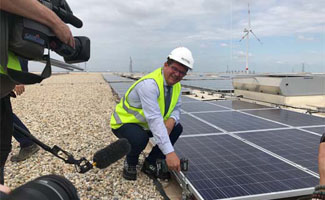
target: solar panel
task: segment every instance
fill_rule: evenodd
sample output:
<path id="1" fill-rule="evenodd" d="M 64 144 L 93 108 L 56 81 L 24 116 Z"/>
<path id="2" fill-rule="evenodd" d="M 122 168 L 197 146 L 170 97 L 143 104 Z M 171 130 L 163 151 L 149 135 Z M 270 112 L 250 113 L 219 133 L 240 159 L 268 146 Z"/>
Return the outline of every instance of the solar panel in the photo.
<path id="1" fill-rule="evenodd" d="M 325 118 L 322 118 L 311 115 L 304 114 L 286 110 L 279 109 L 275 109 L 273 110 L 257 110 L 243 111 L 257 116 L 258 116 L 275 121 L 283 123 L 288 125 L 295 126 L 305 126 L 320 125 L 324 125 L 325 123 Z"/>
<path id="2" fill-rule="evenodd" d="M 183 104 L 182 105 L 181 109 L 187 112 L 199 112 L 214 111 L 229 110 L 228 108 L 224 108 L 208 103 L 200 101 L 196 102 L 192 102 Z"/>
<path id="3" fill-rule="evenodd" d="M 236 110 L 247 109 L 255 109 L 266 108 L 270 108 L 270 107 L 257 104 L 250 103 L 248 102 L 240 101 L 234 100 L 236 101 L 211 101 L 211 103 L 222 106 Z"/>
<path id="4" fill-rule="evenodd" d="M 206 74 L 189 74 L 182 80 L 207 80 L 218 79 L 222 79 L 222 78 L 215 76 L 211 76 L 210 74 L 210 76 Z"/>
<path id="5" fill-rule="evenodd" d="M 183 131 L 182 135 L 186 135 L 201 134 L 213 133 L 217 133 L 221 132 L 221 131 L 210 126 L 203 122 L 199 121 L 193 117 L 192 117 L 187 114 L 181 114 L 180 118 L 180 122 L 183 126 Z"/>
<path id="6" fill-rule="evenodd" d="M 280 160 L 249 145 L 228 135 L 220 135 L 216 136 L 208 136 L 180 138 L 175 147 L 177 154 L 181 157 L 185 157 L 189 159 L 189 171 L 184 173 L 187 178 L 198 193 L 199 199 L 205 199 L 209 200 L 216 199 L 232 198 L 245 199 L 253 198 L 258 199 L 272 199 L 281 197 L 283 194 L 295 196 L 298 192 L 306 194 L 310 193 L 314 186 L 318 184 L 319 180 L 315 177 Z"/>
<path id="7" fill-rule="evenodd" d="M 182 103 L 193 102 L 200 102 L 200 101 L 193 98 L 188 97 L 184 95 L 181 96 Z"/>
<path id="8" fill-rule="evenodd" d="M 312 131 L 312 132 L 316 133 L 321 134 L 325 133 L 325 125 L 324 127 L 320 127 L 308 128 L 304 128 L 304 130 Z"/>
<path id="9" fill-rule="evenodd" d="M 183 80 L 181 83 L 182 85 L 206 89 L 217 91 L 226 91 L 233 90 L 232 81 L 231 79 L 216 79 L 214 80 L 203 80 L 205 81 L 199 80 Z"/>
<path id="10" fill-rule="evenodd" d="M 104 73 L 103 76 L 106 81 L 110 83 L 113 82 L 134 82 L 134 80 L 127 78 L 122 77 L 118 75 L 108 74 Z"/>
<path id="11" fill-rule="evenodd" d="M 232 111 L 228 112 L 220 112 L 198 113 L 192 114 L 224 130 L 229 132 L 236 131 L 256 130 L 261 129 L 269 129 L 276 128 L 285 127 L 285 126 L 272 122 L 261 119 L 238 112 Z"/>
<path id="12" fill-rule="evenodd" d="M 278 155 L 296 163 L 306 168 L 318 173 L 317 163 L 318 161 L 318 148 L 320 136 L 311 134 L 297 129 L 288 129 L 286 130 L 267 131 L 261 132 L 243 133 L 239 133 L 238 136 L 256 144 Z"/>
<path id="13" fill-rule="evenodd" d="M 190 161 L 190 171 L 183 175 L 189 180 L 194 193 L 198 199 L 221 199 L 225 198 L 248 199 L 271 199 L 309 194 L 313 191 L 313 187 L 318 184 L 317 153 L 317 147 L 319 143 L 319 134 L 312 131 L 320 131 L 320 126 L 325 126 L 324 119 L 308 115 L 240 101 L 219 101 L 215 102 L 193 102 L 185 103 L 181 106 L 186 113 L 181 115 L 181 122 L 184 128 L 184 133 L 176 144 L 175 150 L 180 157 L 187 157 Z M 221 131 L 209 133 L 211 127 Z M 225 109 L 218 110 L 210 105 Z"/>
<path id="14" fill-rule="evenodd" d="M 119 82 L 113 83 L 114 82 L 110 83 L 110 85 L 115 92 L 117 93 L 120 98 L 124 96 L 125 93 L 134 82 Z"/>

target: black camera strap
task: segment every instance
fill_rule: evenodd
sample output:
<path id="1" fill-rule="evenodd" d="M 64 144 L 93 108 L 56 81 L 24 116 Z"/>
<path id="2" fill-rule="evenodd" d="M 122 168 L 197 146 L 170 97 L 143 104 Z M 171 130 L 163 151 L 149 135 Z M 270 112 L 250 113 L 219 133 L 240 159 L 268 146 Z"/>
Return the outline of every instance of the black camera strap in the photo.
<path id="1" fill-rule="evenodd" d="M 5 12 L 0 10 L 0 47 L 0 62 L 1 66 L 6 67 L 8 62 L 8 26 L 8 22 L 9 18 L 8 13 Z"/>
<path id="2" fill-rule="evenodd" d="M 36 74 L 23 71 L 18 71 L 8 68 L 7 69 L 8 75 L 15 81 L 19 83 L 26 84 L 31 84 L 40 83 L 42 80 L 51 76 L 51 69 L 50 52 L 48 52 L 48 55 L 44 55 L 42 59 L 46 60 L 46 65 L 43 70 L 40 76 Z"/>

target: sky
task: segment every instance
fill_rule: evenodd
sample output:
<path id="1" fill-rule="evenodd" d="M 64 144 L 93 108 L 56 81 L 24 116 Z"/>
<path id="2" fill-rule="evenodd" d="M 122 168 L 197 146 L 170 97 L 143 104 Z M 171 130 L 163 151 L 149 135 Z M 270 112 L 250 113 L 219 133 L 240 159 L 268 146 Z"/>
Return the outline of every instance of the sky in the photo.
<path id="1" fill-rule="evenodd" d="M 129 69 L 130 57 L 132 57 L 133 71 L 148 72 L 162 66 L 171 50 L 179 46 L 185 46 L 191 50 L 195 61 L 193 72 L 213 72 L 240 71 L 245 70 L 247 45 L 246 39 L 239 41 L 244 34 L 244 29 L 248 27 L 248 2 L 250 6 L 251 29 L 261 41 L 261 44 L 250 33 L 249 48 L 249 70 L 259 73 L 270 72 L 299 72 L 303 70 L 307 72 L 325 72 L 325 0 L 319 0 L 172 0 L 91 0 L 67 0 L 70 7 L 75 15 L 83 21 L 83 27 L 78 29 L 71 26 L 72 33 L 76 36 L 81 35 L 89 37 L 91 41 L 91 57 L 86 66 L 88 71 L 121 71 L 126 73 Z M 53 54 L 56 59 L 63 59 Z M 79 67 L 86 67 L 83 62 Z"/>

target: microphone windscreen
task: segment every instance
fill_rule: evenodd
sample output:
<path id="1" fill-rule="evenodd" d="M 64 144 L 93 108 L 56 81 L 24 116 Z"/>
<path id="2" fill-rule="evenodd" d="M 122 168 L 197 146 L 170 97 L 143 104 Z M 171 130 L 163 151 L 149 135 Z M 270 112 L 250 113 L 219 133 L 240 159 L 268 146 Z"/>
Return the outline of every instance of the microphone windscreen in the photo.
<path id="1" fill-rule="evenodd" d="M 94 154 L 93 160 L 96 164 L 96 167 L 102 169 L 107 167 L 113 163 L 117 161 L 130 152 L 131 148 L 131 146 L 126 138 L 122 138 L 104 148 L 98 151 Z"/>

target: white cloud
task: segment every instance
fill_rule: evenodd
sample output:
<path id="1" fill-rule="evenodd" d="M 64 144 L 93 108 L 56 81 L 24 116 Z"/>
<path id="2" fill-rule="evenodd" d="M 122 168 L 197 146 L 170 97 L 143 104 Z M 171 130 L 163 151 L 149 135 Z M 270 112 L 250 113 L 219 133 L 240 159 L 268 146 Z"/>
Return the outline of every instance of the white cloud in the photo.
<path id="1" fill-rule="evenodd" d="M 272 0 L 199 0 L 126 0 L 122 1 L 118 0 L 94 0 L 90 1 L 82 0 L 67 0 L 75 15 L 81 18 L 84 23 L 84 27 L 80 29 L 73 28 L 74 35 L 84 35 L 91 38 L 91 59 L 89 63 L 89 69 L 101 69 L 106 70 L 107 66 L 114 70 L 128 70 L 128 59 L 131 55 L 135 60 L 134 65 L 138 65 L 142 70 L 158 67 L 157 63 L 163 62 L 170 50 L 176 46 L 187 46 L 195 53 L 199 51 L 206 51 L 203 55 L 210 55 L 217 47 L 219 43 L 221 47 L 231 46 L 237 50 L 241 48 L 243 54 L 233 53 L 239 56 L 246 55 L 244 45 L 236 46 L 243 33 L 243 29 L 248 26 L 247 3 L 250 2 L 252 30 L 263 41 L 272 37 L 293 36 L 298 35 L 298 39 L 311 39 L 310 35 L 324 33 L 325 21 L 325 0 L 288 0 L 284 1 Z M 202 63 L 196 63 L 201 66 L 206 66 L 205 59 L 198 59 Z M 220 48 L 225 50 L 230 48 Z"/>
<path id="2" fill-rule="evenodd" d="M 312 37 L 307 37 L 303 35 L 299 35 L 296 37 L 300 40 L 310 41 L 314 41 L 315 39 Z"/>
<path id="3" fill-rule="evenodd" d="M 279 60 L 275 62 L 277 63 L 275 64 L 285 64 L 287 62 Z"/>

